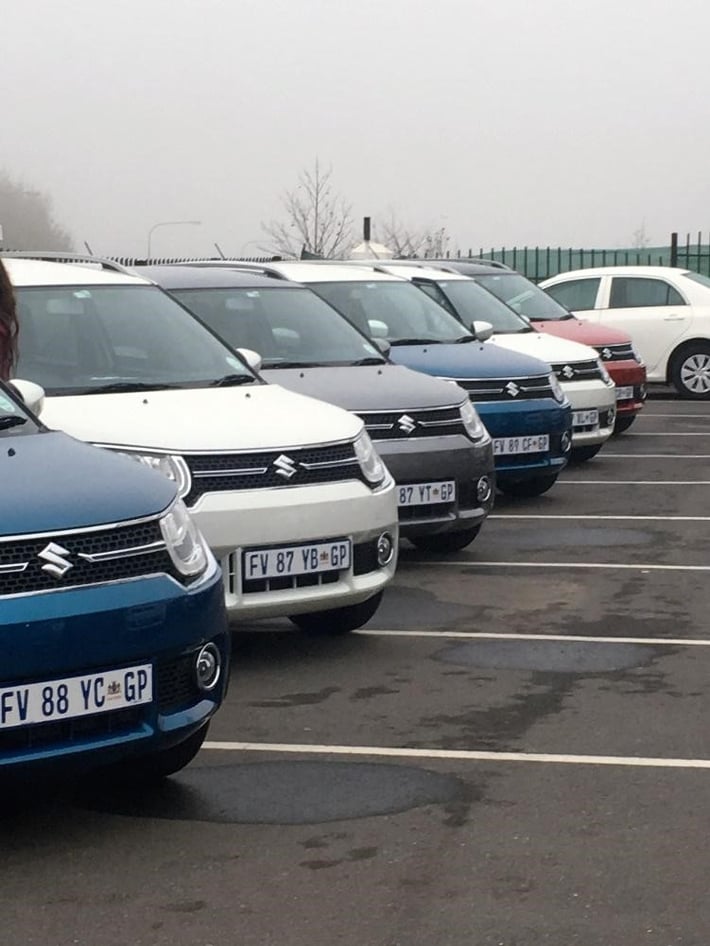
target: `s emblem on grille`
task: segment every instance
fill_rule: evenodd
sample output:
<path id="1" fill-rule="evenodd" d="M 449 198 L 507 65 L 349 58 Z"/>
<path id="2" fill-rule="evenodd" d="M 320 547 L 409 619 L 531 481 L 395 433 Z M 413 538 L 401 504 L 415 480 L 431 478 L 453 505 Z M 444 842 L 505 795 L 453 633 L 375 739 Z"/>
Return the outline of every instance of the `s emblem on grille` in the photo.
<path id="1" fill-rule="evenodd" d="M 276 469 L 276 473 L 283 478 L 289 480 L 296 474 L 297 470 L 296 464 L 289 456 L 281 454 L 274 462 L 273 465 Z"/>
<path id="2" fill-rule="evenodd" d="M 612 351 L 607 347 L 605 347 L 602 351 L 602 357 L 606 360 L 610 360 L 612 357 Z"/>
<path id="3" fill-rule="evenodd" d="M 566 365 L 562 370 L 562 374 L 568 379 L 574 378 L 575 373 L 574 369 L 570 365 Z"/>
<path id="4" fill-rule="evenodd" d="M 416 428 L 416 423 L 410 416 L 405 414 L 400 417 L 397 422 L 399 427 L 401 431 L 407 434 L 411 434 Z"/>
<path id="5" fill-rule="evenodd" d="M 505 386 L 505 390 L 509 396 L 513 398 L 517 397 L 520 392 L 519 386 L 512 381 L 509 381 Z"/>
<path id="6" fill-rule="evenodd" d="M 70 551 L 55 543 L 50 543 L 38 554 L 38 558 L 46 562 L 40 569 L 58 580 L 63 577 L 75 566 L 66 556 L 70 555 Z"/>

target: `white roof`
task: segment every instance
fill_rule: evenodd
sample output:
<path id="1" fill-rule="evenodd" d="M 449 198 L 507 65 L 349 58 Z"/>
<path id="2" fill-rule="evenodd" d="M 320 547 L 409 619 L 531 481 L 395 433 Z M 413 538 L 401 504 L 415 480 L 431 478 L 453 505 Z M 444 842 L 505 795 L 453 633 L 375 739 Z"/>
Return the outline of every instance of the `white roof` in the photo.
<path id="1" fill-rule="evenodd" d="M 327 282 L 364 281 L 370 282 L 379 281 L 403 282 L 402 278 L 377 271 L 369 266 L 357 264 L 352 265 L 326 262 L 300 261 L 263 264 L 266 271 L 279 273 L 287 279 L 305 283 Z"/>
<path id="2" fill-rule="evenodd" d="M 21 258 L 4 257 L 3 262 L 14 285 L 19 287 L 30 286 L 87 285 L 149 285 L 150 281 L 143 278 L 90 266 Z"/>
<path id="3" fill-rule="evenodd" d="M 606 266 L 575 270 L 562 273 L 550 278 L 555 280 L 568 279 L 574 279 L 583 277 L 627 274 L 652 277 L 667 277 L 671 275 L 681 275 L 689 272 L 688 268 L 676 268 L 661 266 L 628 264 L 626 265 Z"/>
<path id="4" fill-rule="evenodd" d="M 407 266 L 405 265 L 399 265 L 390 267 L 385 263 L 378 267 L 389 273 L 411 280 L 415 278 L 422 278 L 440 281 L 452 282 L 453 281 L 472 281 L 471 278 L 460 273 L 449 273 L 441 269 L 432 266 L 416 265 Z"/>

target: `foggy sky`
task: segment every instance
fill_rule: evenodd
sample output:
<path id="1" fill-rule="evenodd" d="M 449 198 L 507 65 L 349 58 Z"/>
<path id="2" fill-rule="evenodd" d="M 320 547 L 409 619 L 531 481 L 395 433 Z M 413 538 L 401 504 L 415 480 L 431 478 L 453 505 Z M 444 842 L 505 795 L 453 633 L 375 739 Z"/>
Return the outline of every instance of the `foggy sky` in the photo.
<path id="1" fill-rule="evenodd" d="M 99 253 L 144 254 L 148 229 L 158 221 L 196 219 L 202 226 L 161 228 L 153 236 L 154 255 L 212 253 L 215 239 L 228 254 L 255 253 L 264 240 L 260 222 L 279 216 L 279 196 L 316 157 L 333 166 L 334 185 L 351 202 L 357 223 L 364 214 L 383 218 L 391 208 L 411 226 L 447 227 L 454 248 L 529 245 L 627 246 L 643 222 L 652 244 L 666 243 L 671 230 L 710 229 L 709 4 L 700 0 L 429 0 L 89 0 L 0 0 L 0 79 L 4 102 L 0 141 L 0 168 L 53 196 L 56 219 Z"/>

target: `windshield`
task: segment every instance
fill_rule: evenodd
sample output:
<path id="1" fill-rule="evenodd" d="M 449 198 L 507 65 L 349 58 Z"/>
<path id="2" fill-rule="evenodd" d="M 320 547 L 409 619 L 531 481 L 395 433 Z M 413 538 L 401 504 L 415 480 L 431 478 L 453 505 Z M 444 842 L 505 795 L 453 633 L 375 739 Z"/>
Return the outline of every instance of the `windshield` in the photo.
<path id="1" fill-rule="evenodd" d="M 0 382 L 0 439 L 4 437 L 13 437 L 18 435 L 38 433 L 39 428 L 22 406 L 9 394 L 6 387 Z"/>
<path id="2" fill-rule="evenodd" d="M 438 280 L 434 282 L 416 282 L 417 285 L 433 298 L 452 310 L 464 325 L 470 325 L 472 321 L 487 321 L 492 325 L 495 333 L 514 333 L 527 332 L 531 330 L 528 324 L 498 298 L 472 280 Z"/>
<path id="3" fill-rule="evenodd" d="M 560 320 L 572 318 L 571 313 L 528 279 L 519 273 L 510 272 L 498 274 L 483 274 L 474 276 L 477 282 L 517 312 L 533 320 Z"/>
<path id="4" fill-rule="evenodd" d="M 262 355 L 264 368 L 306 365 L 348 365 L 365 363 L 382 364 L 386 360 L 351 324 L 316 294 L 307 289 L 285 285 L 273 288 L 214 288 L 171 290 L 172 294 L 232 347 L 252 349 Z"/>
<path id="5" fill-rule="evenodd" d="M 362 331 L 372 337 L 384 337 L 393 345 L 405 344 L 455 342 L 474 337 L 456 319 L 412 284 L 408 282 L 378 280 L 370 282 L 352 281 L 328 283 L 314 283 L 311 288 L 342 313 Z"/>
<path id="6" fill-rule="evenodd" d="M 100 287 L 66 286 L 31 288 L 18 287 L 16 291 L 20 326 L 20 349 L 16 375 L 42 385 L 48 393 L 57 395 L 118 390 L 176 387 L 203 387 L 226 378 L 233 379 L 233 383 L 251 383 L 255 377 L 236 356 L 172 299 L 155 286 L 125 286 Z"/>

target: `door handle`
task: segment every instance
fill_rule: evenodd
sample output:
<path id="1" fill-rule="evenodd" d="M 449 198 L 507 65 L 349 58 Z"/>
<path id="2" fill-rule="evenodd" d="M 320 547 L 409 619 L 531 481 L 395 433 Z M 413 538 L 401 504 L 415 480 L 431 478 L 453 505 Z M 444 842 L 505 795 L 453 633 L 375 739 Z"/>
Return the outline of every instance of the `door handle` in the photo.
<path id="1" fill-rule="evenodd" d="M 664 321 L 684 321 L 685 317 L 681 315 L 676 314 L 672 314 L 664 317 Z"/>

